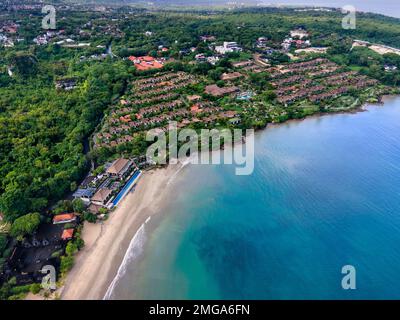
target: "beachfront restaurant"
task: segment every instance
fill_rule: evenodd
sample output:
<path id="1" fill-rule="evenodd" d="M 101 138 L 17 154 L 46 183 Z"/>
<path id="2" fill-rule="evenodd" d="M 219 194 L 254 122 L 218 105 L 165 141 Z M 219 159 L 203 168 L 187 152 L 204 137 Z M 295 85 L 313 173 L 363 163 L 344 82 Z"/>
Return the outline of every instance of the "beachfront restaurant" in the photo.
<path id="1" fill-rule="evenodd" d="M 120 159 L 115 160 L 107 170 L 106 172 L 111 176 L 117 177 L 122 180 L 128 176 L 131 170 L 131 169 L 134 165 L 133 161 L 126 159 L 122 158 L 118 158 Z"/>
<path id="2" fill-rule="evenodd" d="M 99 205 L 105 207 L 109 200 L 111 199 L 112 195 L 112 190 L 107 188 L 100 188 L 91 199 L 92 203 L 96 205 Z"/>

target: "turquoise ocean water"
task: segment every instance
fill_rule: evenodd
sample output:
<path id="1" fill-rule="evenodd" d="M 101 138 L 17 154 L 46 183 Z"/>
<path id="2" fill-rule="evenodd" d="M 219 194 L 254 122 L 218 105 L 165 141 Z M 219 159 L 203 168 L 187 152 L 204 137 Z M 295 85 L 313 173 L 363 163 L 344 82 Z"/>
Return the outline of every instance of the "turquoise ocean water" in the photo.
<path id="1" fill-rule="evenodd" d="M 390 98 L 384 106 L 369 106 L 368 111 L 355 114 L 339 114 L 313 118 L 270 127 L 256 135 L 256 149 L 255 170 L 252 176 L 235 176 L 233 166 L 186 166 L 173 182 L 172 204 L 167 207 L 158 220 L 150 220 L 136 240 L 109 297 L 117 299 L 363 299 L 400 299 L 400 98 Z M 341 267 L 350 264 L 357 270 L 357 290 L 346 291 L 341 288 Z M 146 232 L 146 228 L 153 228 L 152 232 Z"/>

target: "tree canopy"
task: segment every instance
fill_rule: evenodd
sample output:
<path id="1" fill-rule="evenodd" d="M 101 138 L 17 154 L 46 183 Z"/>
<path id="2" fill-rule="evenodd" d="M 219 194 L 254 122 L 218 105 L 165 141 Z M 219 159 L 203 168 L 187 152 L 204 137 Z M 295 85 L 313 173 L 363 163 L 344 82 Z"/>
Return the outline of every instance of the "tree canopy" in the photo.
<path id="1" fill-rule="evenodd" d="M 20 217 L 15 220 L 11 227 L 10 234 L 14 237 L 18 237 L 27 235 L 31 235 L 38 227 L 40 223 L 41 217 L 39 213 L 32 213 Z"/>

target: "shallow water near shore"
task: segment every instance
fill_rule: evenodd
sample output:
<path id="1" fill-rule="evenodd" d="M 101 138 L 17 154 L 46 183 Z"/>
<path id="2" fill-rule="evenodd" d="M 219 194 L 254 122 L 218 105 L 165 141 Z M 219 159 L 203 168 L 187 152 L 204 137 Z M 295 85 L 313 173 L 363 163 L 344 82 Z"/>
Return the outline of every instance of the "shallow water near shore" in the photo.
<path id="1" fill-rule="evenodd" d="M 140 249 L 143 253 L 135 259 L 129 259 L 109 298 L 118 299 L 396 299 L 400 297 L 400 98 L 387 98 L 384 106 L 368 106 L 366 112 L 321 116 L 270 127 L 256 135 L 255 148 L 255 172 L 249 176 L 235 176 L 235 166 L 188 165 L 172 181 L 174 192 L 171 196 L 173 203 L 164 208 L 161 216 L 153 219 L 144 227 L 145 243 L 141 243 Z M 357 270 L 357 289 L 345 291 L 341 288 L 342 266 L 352 264 Z"/>

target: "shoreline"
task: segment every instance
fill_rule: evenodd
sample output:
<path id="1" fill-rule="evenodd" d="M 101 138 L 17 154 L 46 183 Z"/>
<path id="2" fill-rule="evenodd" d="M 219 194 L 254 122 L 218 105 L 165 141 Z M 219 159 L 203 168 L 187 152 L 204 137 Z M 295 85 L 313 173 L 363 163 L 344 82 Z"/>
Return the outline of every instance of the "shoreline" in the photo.
<path id="1" fill-rule="evenodd" d="M 137 185 L 126 197 L 119 206 L 110 214 L 109 219 L 101 223 L 93 224 L 85 223 L 82 235 L 86 246 L 75 256 L 75 265 L 67 275 L 61 288 L 56 291 L 62 300 L 100 300 L 110 298 L 112 291 L 108 290 L 116 283 L 118 278 L 123 271 L 123 264 L 129 260 L 128 255 L 135 239 L 150 219 L 158 214 L 161 208 L 167 204 L 171 180 L 177 177 L 179 172 L 185 165 L 179 164 L 155 169 L 144 172 Z M 383 106 L 388 99 L 400 97 L 398 95 L 383 95 L 380 103 L 366 103 L 347 111 L 327 113 L 319 113 L 300 119 L 289 119 L 281 123 L 271 123 L 273 127 L 286 124 L 295 121 L 302 121 L 306 119 L 338 114 L 354 114 L 365 111 L 366 106 Z"/>
<path id="2" fill-rule="evenodd" d="M 317 112 L 313 114 L 308 115 L 302 118 L 294 118 L 288 119 L 282 122 L 268 123 L 266 127 L 256 131 L 261 131 L 265 129 L 269 126 L 276 126 L 288 124 L 292 122 L 299 122 L 308 119 L 318 118 L 326 116 L 336 115 L 343 114 L 356 114 L 368 111 L 366 108 L 370 106 L 384 106 L 387 100 L 390 99 L 400 98 L 400 94 L 384 94 L 379 96 L 380 102 L 366 102 L 356 106 L 347 110 L 343 110 L 328 112 Z"/>
<path id="3" fill-rule="evenodd" d="M 108 219 L 102 223 L 94 224 L 85 224 L 83 230 L 82 237 L 85 241 L 85 246 L 75 257 L 75 264 L 69 272 L 57 292 L 62 300 L 102 300 L 115 280 L 133 240 L 146 222 L 154 216 L 159 214 L 161 209 L 169 202 L 170 182 L 183 166 L 168 166 L 168 167 L 144 172 L 135 189 L 131 191 L 115 210 L 110 215 Z"/>

